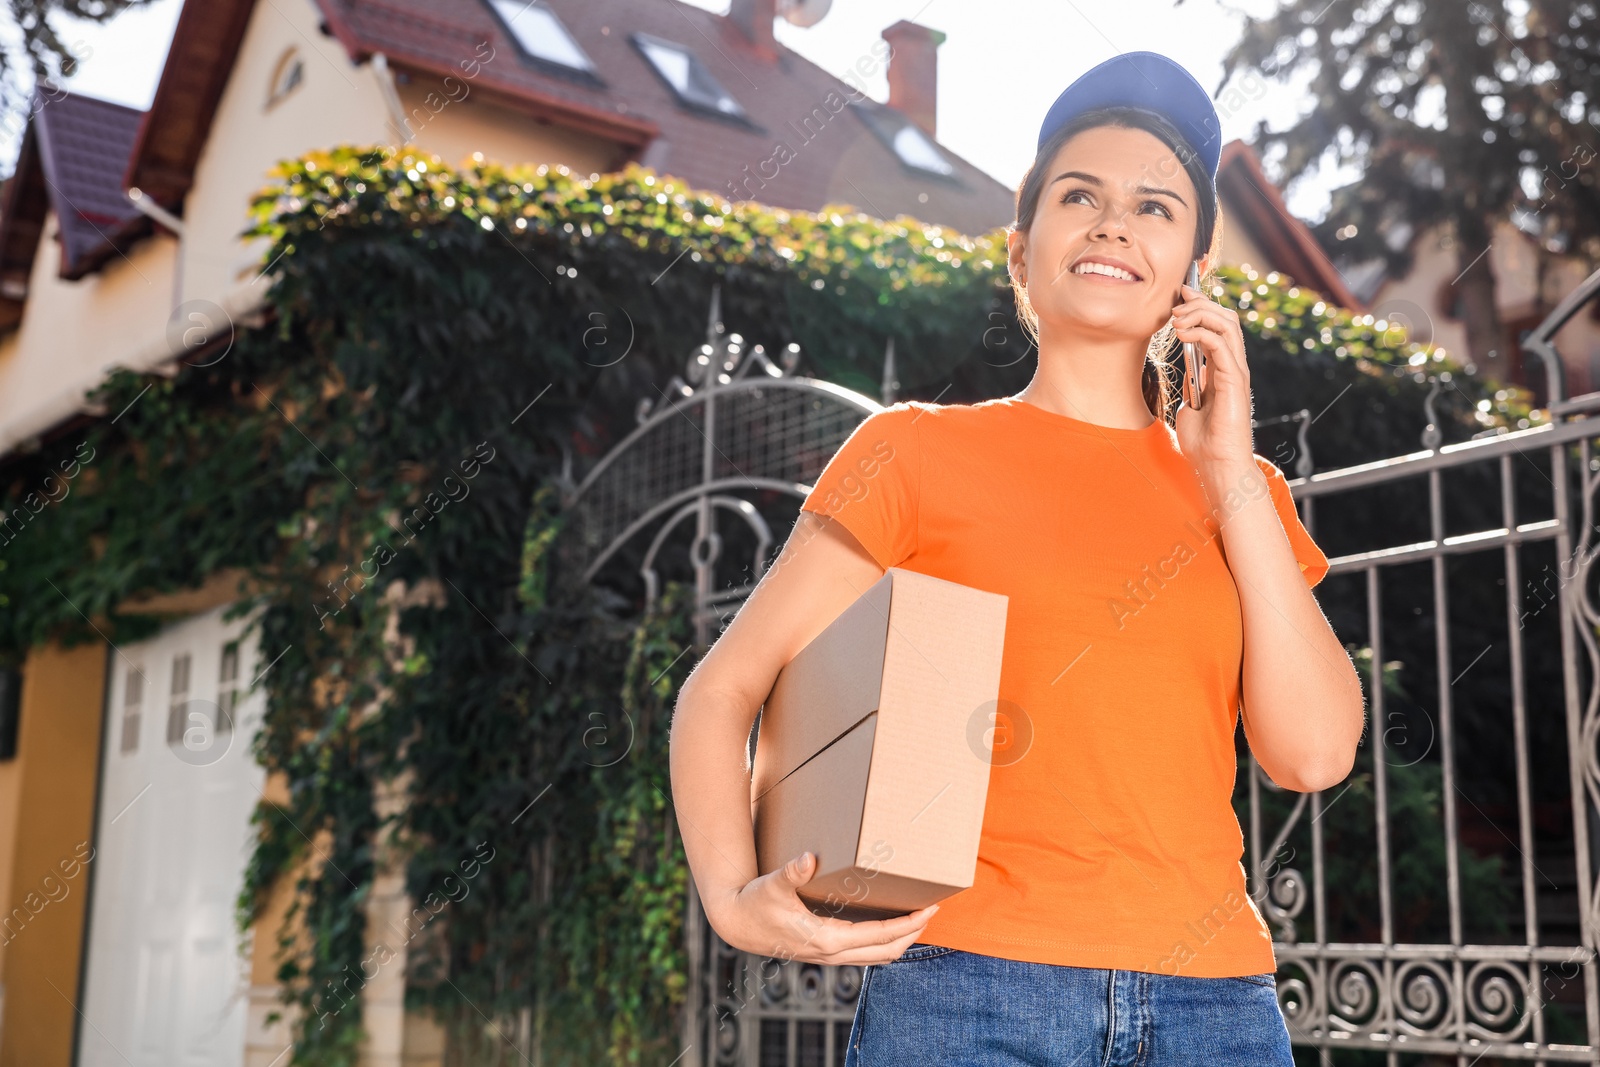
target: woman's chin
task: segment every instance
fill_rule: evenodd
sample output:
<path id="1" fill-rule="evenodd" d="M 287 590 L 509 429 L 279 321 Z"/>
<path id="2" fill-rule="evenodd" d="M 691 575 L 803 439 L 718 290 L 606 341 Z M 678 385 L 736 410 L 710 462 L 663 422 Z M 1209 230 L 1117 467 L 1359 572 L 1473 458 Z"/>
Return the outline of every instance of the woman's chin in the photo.
<path id="1" fill-rule="evenodd" d="M 1039 314 L 1040 325 L 1051 332 L 1066 335 L 1092 335 L 1098 337 L 1121 337 L 1135 344 L 1143 344 L 1162 326 L 1158 321 L 1142 331 L 1136 328 L 1130 329 L 1130 319 L 1134 318 L 1133 309 L 1126 306 L 1117 306 L 1117 301 L 1108 301 L 1104 304 L 1073 307 L 1072 314 L 1051 315 Z"/>

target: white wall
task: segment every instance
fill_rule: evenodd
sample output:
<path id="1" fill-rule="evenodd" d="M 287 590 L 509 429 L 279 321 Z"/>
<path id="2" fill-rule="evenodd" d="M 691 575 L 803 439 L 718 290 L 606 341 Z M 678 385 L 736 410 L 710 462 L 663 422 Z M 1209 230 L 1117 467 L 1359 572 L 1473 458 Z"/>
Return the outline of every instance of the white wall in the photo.
<path id="1" fill-rule="evenodd" d="M 166 236 L 140 242 L 124 256 L 114 256 L 101 271 L 74 283 L 59 279 L 61 252 L 54 214 L 47 221 L 29 280 L 27 306 L 19 327 L 0 338 L 0 445 L 12 444 L 11 429 L 25 426 L 34 433 L 76 410 L 86 390 L 100 381 L 106 369 L 137 349 L 139 342 L 162 338 L 172 299 L 177 242 Z"/>
<path id="2" fill-rule="evenodd" d="M 200 158 L 186 203 L 181 292 L 185 301 L 200 298 L 215 300 L 233 288 L 251 283 L 261 270 L 261 244 L 246 244 L 238 235 L 246 227 L 248 206 L 256 192 L 269 185 L 269 171 L 279 162 L 340 143 L 373 144 L 387 140 L 386 111 L 372 67 L 353 67 L 340 43 L 318 31 L 321 17 L 312 0 L 276 0 L 255 5 L 234 71 L 218 105 L 209 140 Z M 299 86 L 274 103 L 268 103 L 273 75 L 287 51 L 294 49 L 304 68 Z"/>

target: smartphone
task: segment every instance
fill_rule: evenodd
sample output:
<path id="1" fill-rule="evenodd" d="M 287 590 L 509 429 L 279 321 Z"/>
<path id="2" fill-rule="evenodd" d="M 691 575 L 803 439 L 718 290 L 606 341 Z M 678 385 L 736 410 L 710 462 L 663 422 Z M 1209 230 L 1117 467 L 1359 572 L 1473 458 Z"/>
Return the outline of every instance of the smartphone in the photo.
<path id="1" fill-rule="evenodd" d="M 1190 378 L 1192 407 L 1198 410 L 1202 405 L 1200 370 L 1201 355 L 1198 346 L 1192 342 L 1183 342 L 1183 349 L 1186 371 Z M 1197 261 L 1191 261 L 1186 280 L 1188 285 L 1198 290 L 1200 285 Z"/>

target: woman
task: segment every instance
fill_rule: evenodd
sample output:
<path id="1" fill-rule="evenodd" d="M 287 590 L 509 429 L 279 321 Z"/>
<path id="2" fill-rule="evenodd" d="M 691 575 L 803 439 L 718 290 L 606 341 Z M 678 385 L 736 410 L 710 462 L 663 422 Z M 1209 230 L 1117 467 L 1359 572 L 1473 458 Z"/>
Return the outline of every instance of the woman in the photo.
<path id="1" fill-rule="evenodd" d="M 1310 592 L 1328 563 L 1299 521 L 1282 472 L 1252 450 L 1248 369 L 1237 315 L 1181 283 L 1194 259 L 1203 277 L 1217 257 L 1217 120 L 1207 95 L 1181 67 L 1158 55 L 1132 52 L 1096 67 L 1068 88 L 1047 115 L 1008 237 L 1009 268 L 1021 315 L 1038 342 L 1038 369 L 1020 394 L 968 405 L 901 403 L 868 417 L 827 465 L 778 560 L 684 686 L 673 727 L 671 778 L 688 857 L 710 923 L 729 944 L 753 953 L 825 963 L 867 965 L 846 1064 L 1291 1065 L 1289 1039 L 1277 1000 L 1271 935 L 1247 890 L 1240 826 L 1231 806 L 1239 714 L 1255 757 L 1274 782 L 1298 792 L 1329 788 L 1348 774 L 1365 720 L 1359 677 Z M 783 665 L 893 565 L 1009 596 L 997 731 L 974 885 L 906 917 L 854 923 L 812 914 L 795 894 L 816 872 L 810 853 L 757 878 L 744 754 L 753 719 Z M 1199 406 L 1184 383 L 1180 407 L 1170 358 L 1179 342 L 1194 342 L 1206 359 Z"/>

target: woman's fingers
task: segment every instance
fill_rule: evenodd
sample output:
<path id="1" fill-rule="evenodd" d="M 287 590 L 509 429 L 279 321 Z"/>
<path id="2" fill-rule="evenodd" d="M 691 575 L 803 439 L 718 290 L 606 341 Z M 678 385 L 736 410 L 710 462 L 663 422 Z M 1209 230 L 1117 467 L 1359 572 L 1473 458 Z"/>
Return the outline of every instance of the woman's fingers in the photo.
<path id="1" fill-rule="evenodd" d="M 765 944 L 745 944 L 747 950 L 775 958 L 832 964 L 847 963 L 860 965 L 896 959 L 919 937 L 938 908 L 936 903 L 905 915 L 885 919 L 854 922 L 813 912 L 797 892 L 814 878 L 818 862 L 814 854 L 807 852 L 752 882 L 741 896 L 750 913 L 749 929 L 756 937 L 745 940 L 772 939 Z"/>
<path id="2" fill-rule="evenodd" d="M 921 935 L 923 929 L 919 927 L 900 938 L 881 946 L 846 951 L 829 960 L 829 964 L 863 966 L 871 964 L 879 964 L 891 962 L 899 958 Z"/>
<path id="3" fill-rule="evenodd" d="M 1200 307 L 1184 306 L 1174 312 L 1174 327 L 1179 336 L 1193 340 L 1208 335 L 1219 343 L 1217 347 L 1223 361 L 1243 374 L 1247 374 L 1247 368 L 1243 363 L 1243 335 L 1237 312 L 1210 301 L 1205 301 Z"/>
<path id="4" fill-rule="evenodd" d="M 1175 334 L 1180 340 L 1194 343 L 1205 355 L 1204 372 L 1205 386 L 1210 387 L 1216 377 L 1232 378 L 1237 376 L 1242 384 L 1248 383 L 1248 372 L 1245 363 L 1236 348 L 1241 342 L 1210 324 L 1196 324 L 1175 327 Z M 1205 392 L 1206 398 L 1211 395 L 1208 387 Z"/>
<path id="5" fill-rule="evenodd" d="M 871 920 L 846 924 L 850 929 L 846 947 L 887 944 L 902 938 L 908 933 L 920 932 L 938 909 L 938 904 L 933 904 L 903 916 L 880 920 Z"/>
<path id="6" fill-rule="evenodd" d="M 796 897 L 796 903 L 813 921 L 817 939 L 827 939 L 826 951 L 838 951 L 865 946 L 886 944 L 911 931 L 919 930 L 926 925 L 939 906 L 933 904 L 906 915 L 880 920 L 849 921 L 827 916 L 818 916 L 811 912 Z"/>
<path id="7" fill-rule="evenodd" d="M 1182 341 L 1192 343 L 1197 350 L 1197 358 L 1200 362 L 1202 397 L 1208 400 L 1216 388 L 1217 371 L 1223 369 L 1217 359 L 1218 350 L 1225 345 L 1225 341 L 1213 331 L 1197 326 L 1175 328 L 1175 335 Z"/>
<path id="8" fill-rule="evenodd" d="M 817 962 L 860 965 L 896 959 L 921 936 L 931 916 L 931 909 L 925 908 L 906 916 L 885 920 L 867 921 L 855 923 L 841 922 L 842 929 L 830 927 L 812 947 L 817 950 Z"/>
<path id="9" fill-rule="evenodd" d="M 938 905 L 932 905 L 906 915 L 887 919 L 854 922 L 813 914 L 796 897 L 795 905 L 798 909 L 788 924 L 791 936 L 783 947 L 784 956 L 815 962 L 831 962 L 842 956 L 873 955 L 898 942 L 910 943 L 923 931 Z"/>

